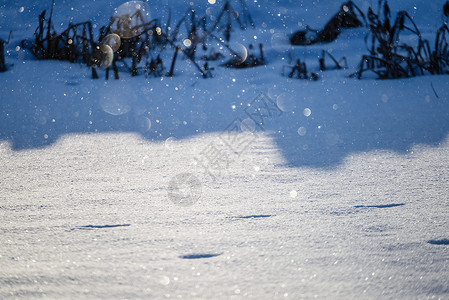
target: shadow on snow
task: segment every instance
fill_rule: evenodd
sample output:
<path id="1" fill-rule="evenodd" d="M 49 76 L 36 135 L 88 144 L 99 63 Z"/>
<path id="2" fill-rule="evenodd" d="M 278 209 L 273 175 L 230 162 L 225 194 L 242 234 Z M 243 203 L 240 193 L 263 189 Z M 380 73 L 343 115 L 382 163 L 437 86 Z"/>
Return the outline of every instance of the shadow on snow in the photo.
<path id="1" fill-rule="evenodd" d="M 86 69 L 81 69 L 85 77 L 77 77 L 70 74 L 77 65 L 46 61 L 33 62 L 44 76 L 29 74 L 32 78 L 26 81 L 20 80 L 23 71 L 19 65 L 0 75 L 2 83 L 0 109 L 0 140 L 10 141 L 14 150 L 45 147 L 55 142 L 61 135 L 73 133 L 117 132 L 138 132 L 149 141 L 162 142 L 171 137 L 179 140 L 205 133 L 221 133 L 236 120 L 250 120 L 245 107 L 261 94 L 278 104 L 279 95 L 268 92 L 273 83 L 268 80 L 236 98 L 238 88 L 227 91 L 220 78 L 192 80 L 188 75 L 172 78 L 140 80 L 136 78 L 124 78 L 117 81 L 91 80 Z M 326 81 L 305 83 L 301 81 L 289 82 L 297 87 L 292 92 L 286 88 L 291 107 L 264 120 L 264 126 L 255 126 L 257 134 L 264 133 L 270 136 L 285 159 L 287 165 L 293 167 L 333 168 L 342 162 L 345 157 L 354 153 L 387 149 L 406 154 L 415 144 L 439 145 L 446 137 L 449 130 L 449 92 L 445 89 L 447 76 L 429 76 L 417 78 L 385 81 L 374 80 L 334 79 Z M 278 80 L 281 85 L 286 79 L 279 76 Z M 221 68 L 220 73 L 232 72 Z M 237 72 L 255 72 L 250 69 Z M 263 66 L 257 72 L 264 72 Z"/>

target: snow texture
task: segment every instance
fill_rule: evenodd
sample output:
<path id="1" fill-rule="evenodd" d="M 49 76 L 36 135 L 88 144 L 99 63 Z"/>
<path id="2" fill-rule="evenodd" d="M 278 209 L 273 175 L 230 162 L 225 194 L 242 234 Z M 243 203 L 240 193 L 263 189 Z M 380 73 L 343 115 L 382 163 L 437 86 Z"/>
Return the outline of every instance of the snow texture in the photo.
<path id="1" fill-rule="evenodd" d="M 315 298 L 338 299 L 420 299 L 449 297 L 449 170 L 449 92 L 447 75 L 381 81 L 368 76 L 360 80 L 345 77 L 355 71 L 362 55 L 367 52 L 364 42 L 365 29 L 346 29 L 334 42 L 306 47 L 290 47 L 287 36 L 307 25 L 320 29 L 342 4 L 335 1 L 257 1 L 247 1 L 257 28 L 244 31 L 233 30 L 231 44 L 264 44 L 267 65 L 244 69 L 229 69 L 214 64 L 214 78 L 202 79 L 187 59 L 178 60 L 174 77 L 148 78 L 120 72 L 120 80 L 105 80 L 104 71 L 99 71 L 100 79 L 92 80 L 87 66 L 51 60 L 37 62 L 19 41 L 32 38 L 40 12 L 50 7 L 50 1 L 5 1 L 0 3 L 0 38 L 6 39 L 12 29 L 13 40 L 5 46 L 8 71 L 0 74 L 0 298 L 58 298 L 306 299 Z M 106 24 L 116 8 L 125 1 L 60 1 L 54 7 L 55 28 L 59 33 L 71 22 L 91 20 L 98 27 Z M 406 9 L 429 40 L 442 22 L 443 1 L 402 1 L 390 1 L 392 13 Z M 189 5 L 188 1 L 148 1 L 153 16 L 165 20 L 170 7 L 173 20 L 181 16 Z M 309 70 L 318 73 L 319 81 L 292 79 L 280 74 L 293 57 L 306 61 Z M 318 58 L 324 48 L 337 58 L 346 56 L 349 69 L 318 72 Z M 201 16 L 209 7 L 216 15 L 224 1 L 217 0 L 214 5 L 204 1 L 191 1 Z M 378 1 L 354 1 L 364 11 Z M 264 118 L 254 113 L 265 107 Z M 237 8 L 240 1 L 230 1 Z M 403 37 L 413 42 L 413 35 Z"/>

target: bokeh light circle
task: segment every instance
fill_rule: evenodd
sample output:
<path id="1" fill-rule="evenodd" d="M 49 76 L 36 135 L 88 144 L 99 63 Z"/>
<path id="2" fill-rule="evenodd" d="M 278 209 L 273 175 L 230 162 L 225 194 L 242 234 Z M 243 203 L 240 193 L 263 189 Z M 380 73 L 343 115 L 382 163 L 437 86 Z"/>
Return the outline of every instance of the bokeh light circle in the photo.
<path id="1" fill-rule="evenodd" d="M 107 113 L 113 115 L 117 116 L 125 114 L 131 111 L 132 107 L 130 103 L 130 97 L 133 95 L 126 89 L 119 89 L 107 86 L 106 85 L 102 91 L 99 101 L 99 104 L 102 110 Z"/>
<path id="2" fill-rule="evenodd" d="M 108 45 L 107 45 L 104 44 L 100 45 L 100 54 L 99 67 L 105 69 L 109 67 L 113 60 L 114 52 L 112 48 Z"/>
<path id="3" fill-rule="evenodd" d="M 102 39 L 101 44 L 110 46 L 112 48 L 113 52 L 115 52 L 119 49 L 121 44 L 121 40 L 119 35 L 115 33 L 110 33 L 112 34 L 109 34 L 105 37 Z"/>
<path id="4" fill-rule="evenodd" d="M 131 38 L 137 36 L 142 33 L 145 29 L 145 25 L 149 23 L 151 19 L 150 9 L 147 3 L 140 1 L 128 1 L 115 9 L 115 12 L 112 18 L 111 31 L 116 34 L 123 38 Z"/>
<path id="5" fill-rule="evenodd" d="M 231 53 L 233 58 L 232 58 L 236 63 L 237 64 L 241 64 L 245 62 L 248 56 L 248 52 L 247 48 L 243 45 L 239 43 L 234 43 L 230 45 L 230 49 L 234 50 L 233 51 L 233 53 Z"/>
<path id="6" fill-rule="evenodd" d="M 280 53 L 284 53 L 292 49 L 292 46 L 291 46 L 289 37 L 284 33 L 275 33 L 271 36 L 271 40 L 270 40 L 272 48 L 276 51 Z"/>
<path id="7" fill-rule="evenodd" d="M 295 99 L 292 94 L 288 93 L 282 93 L 276 98 L 277 106 L 284 112 L 293 112 L 296 108 L 296 103 Z"/>

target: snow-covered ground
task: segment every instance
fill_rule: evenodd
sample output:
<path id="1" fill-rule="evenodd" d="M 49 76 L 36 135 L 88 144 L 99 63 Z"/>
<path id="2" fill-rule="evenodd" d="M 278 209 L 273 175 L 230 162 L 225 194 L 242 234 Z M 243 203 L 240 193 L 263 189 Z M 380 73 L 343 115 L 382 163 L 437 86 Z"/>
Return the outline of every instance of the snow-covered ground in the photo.
<path id="1" fill-rule="evenodd" d="M 257 26 L 255 30 L 233 31 L 232 44 L 264 43 L 267 65 L 249 69 L 227 69 L 214 64 L 214 78 L 201 79 L 187 60 L 180 59 L 174 77 L 148 78 L 121 73 L 121 80 L 104 80 L 104 71 L 99 71 L 100 79 L 92 80 L 87 66 L 56 61 L 37 61 L 20 46 L 20 39 L 31 38 L 37 25 L 37 15 L 51 3 L 29 1 L 0 3 L 0 38 L 6 39 L 11 29 L 14 38 L 6 47 L 8 71 L 0 74 L 0 233 L 0 298 L 70 298 L 299 299 L 303 298 L 354 299 L 358 298 L 443 299 L 449 298 L 449 171 L 449 93 L 447 76 L 429 76 L 379 82 L 367 75 L 363 80 L 345 77 L 354 71 L 365 52 L 364 29 L 345 30 L 334 43 L 292 48 L 285 44 L 286 36 L 306 25 L 319 28 L 339 9 L 339 1 L 256 1 L 247 3 Z M 121 1 L 56 1 L 54 16 L 57 24 L 90 20 L 103 26 Z M 407 9 L 425 36 L 430 38 L 441 23 L 441 9 L 445 1 L 391 1 L 392 12 Z M 291 58 L 305 60 L 310 71 L 319 73 L 319 81 L 290 79 L 280 74 Z M 323 48 L 338 58 L 347 56 L 349 69 L 318 72 L 317 58 Z M 156 17 L 164 19 L 170 6 L 174 17 L 181 15 L 189 5 L 183 1 L 148 2 Z M 216 13 L 223 2 L 193 1 L 200 13 L 211 7 Z M 355 1 L 365 11 L 373 1 Z M 265 108 L 266 116 L 255 115 L 253 108 Z"/>

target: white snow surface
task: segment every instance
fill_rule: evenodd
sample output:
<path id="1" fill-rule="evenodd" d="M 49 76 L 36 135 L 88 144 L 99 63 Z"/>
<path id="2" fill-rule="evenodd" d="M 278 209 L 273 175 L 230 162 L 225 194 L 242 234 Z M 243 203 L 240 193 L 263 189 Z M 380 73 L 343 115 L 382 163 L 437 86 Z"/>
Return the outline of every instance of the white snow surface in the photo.
<path id="1" fill-rule="evenodd" d="M 233 32 L 231 43 L 245 45 L 263 42 L 267 65 L 248 69 L 227 69 L 214 63 L 214 78 L 203 79 L 187 60 L 179 58 L 174 77 L 148 78 L 120 72 L 120 80 L 105 80 L 104 71 L 99 71 L 100 79 L 92 80 L 87 66 L 57 61 L 36 61 L 19 41 L 32 38 L 40 11 L 50 8 L 51 1 L 0 1 L 0 38 L 6 39 L 11 29 L 14 37 L 6 47 L 7 72 L 0 73 L 0 298 L 209 299 L 449 299 L 449 92 L 447 75 L 380 81 L 368 73 L 360 80 L 345 77 L 356 71 L 362 55 L 368 53 L 364 43 L 365 29 L 346 29 L 335 42 L 307 47 L 288 47 L 286 37 L 307 25 L 320 29 L 339 8 L 340 1 L 272 1 L 247 1 L 257 28 Z M 61 1 L 54 4 L 55 29 L 59 32 L 69 23 L 90 20 L 99 27 L 107 23 L 115 8 L 125 1 Z M 431 39 L 442 22 L 441 13 L 444 1 L 402 1 L 390 1 L 393 14 L 402 8 L 410 13 L 425 37 Z M 318 82 L 283 77 L 281 70 L 293 59 L 305 60 L 309 70 L 319 74 Z M 174 20 L 187 9 L 189 1 L 149 1 L 153 16 L 165 20 L 170 7 Z M 323 48 L 338 58 L 346 56 L 349 69 L 319 72 L 317 58 Z M 283 111 L 273 110 L 259 127 L 247 113 L 262 104 L 273 104 L 273 100 Z M 202 165 L 215 149 L 226 164 L 209 175 Z M 208 7 L 217 12 L 223 1 L 217 0 L 213 5 L 203 1 L 191 1 L 201 15 Z M 172 189 L 178 175 L 187 174 L 194 184 Z M 354 1 L 364 11 L 378 1 Z M 244 131 L 230 134 L 229 129 L 236 124 Z M 413 43 L 413 35 L 402 37 Z M 230 1 L 237 8 L 240 2 Z M 174 52 L 167 51 L 168 60 Z"/>

